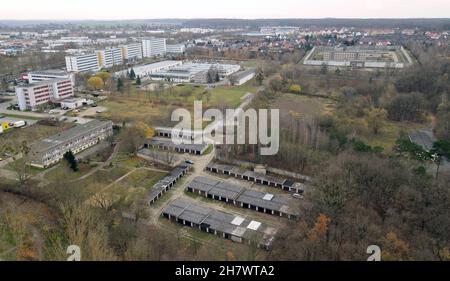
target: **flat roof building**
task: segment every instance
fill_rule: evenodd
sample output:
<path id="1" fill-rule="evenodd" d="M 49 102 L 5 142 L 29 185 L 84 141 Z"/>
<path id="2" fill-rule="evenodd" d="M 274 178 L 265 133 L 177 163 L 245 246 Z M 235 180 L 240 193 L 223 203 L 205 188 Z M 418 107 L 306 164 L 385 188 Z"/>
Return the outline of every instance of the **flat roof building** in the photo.
<path id="1" fill-rule="evenodd" d="M 130 61 L 141 59 L 143 58 L 142 49 L 142 43 L 130 43 L 120 46 L 120 47 L 122 51 L 123 60 Z"/>
<path id="2" fill-rule="evenodd" d="M 290 219 L 297 219 L 299 215 L 299 212 L 296 207 L 296 201 L 287 196 L 279 195 L 252 190 L 249 189 L 213 179 L 204 177 L 197 177 L 185 187 L 187 191 L 200 194 L 208 198 L 224 202 L 268 214 L 286 217 Z"/>
<path id="3" fill-rule="evenodd" d="M 166 45 L 166 49 L 167 53 L 172 54 L 183 54 L 185 52 L 186 48 L 184 44 L 174 44 L 172 45 Z"/>
<path id="4" fill-rule="evenodd" d="M 255 183 L 283 189 L 283 190 L 298 193 L 303 193 L 305 188 L 304 184 L 292 181 L 285 178 L 278 177 L 254 172 L 254 171 L 244 169 L 231 165 L 215 163 L 211 163 L 207 165 L 206 170 L 212 172 L 226 175 L 240 179 L 255 182 Z"/>
<path id="5" fill-rule="evenodd" d="M 249 69 L 239 72 L 236 73 L 230 76 L 230 79 L 234 85 L 239 86 L 244 84 L 254 78 L 256 74 L 255 71 L 255 69 Z"/>
<path id="6" fill-rule="evenodd" d="M 99 62 L 98 55 L 95 53 L 91 53 L 87 54 L 80 54 L 76 55 L 68 56 L 65 57 L 66 63 L 66 67 L 67 71 L 72 72 L 83 72 L 96 71 L 100 70 L 101 67 Z"/>
<path id="7" fill-rule="evenodd" d="M 151 138 L 153 139 L 149 139 L 144 142 L 144 148 L 152 148 L 164 150 L 170 150 L 175 151 L 181 153 L 188 153 L 196 155 L 202 155 L 208 148 L 208 144 L 175 144 L 171 139 L 155 138 Z"/>
<path id="8" fill-rule="evenodd" d="M 98 58 L 99 64 L 101 68 L 110 68 L 116 65 L 120 65 L 124 63 L 122 48 L 113 47 L 109 47 L 111 48 L 106 48 L 102 50 L 97 50 L 96 53 Z"/>
<path id="9" fill-rule="evenodd" d="M 143 39 L 142 41 L 142 45 L 143 57 L 153 57 L 162 56 L 166 54 L 166 39 L 164 38 L 151 38 L 147 39 Z"/>
<path id="10" fill-rule="evenodd" d="M 32 143 L 31 148 L 31 160 L 30 165 L 41 168 L 46 168 L 58 163 L 66 152 L 71 151 L 76 154 L 104 140 L 113 134 L 112 121 L 105 121 L 93 120 L 89 122 L 81 125 L 78 125 L 68 130 L 36 142 Z"/>
<path id="11" fill-rule="evenodd" d="M 128 73 L 133 69 L 136 75 L 137 76 L 141 77 L 141 78 L 150 76 L 151 74 L 170 69 L 174 67 L 182 65 L 183 61 L 165 60 L 167 61 L 163 61 L 149 64 L 134 66 L 133 68 L 128 68 L 127 70 L 119 71 L 114 74 L 117 77 L 126 77 L 127 73 L 128 71 Z"/>
<path id="12" fill-rule="evenodd" d="M 35 110 L 38 106 L 70 97 L 74 96 L 74 87 L 72 78 L 58 78 L 56 79 L 44 80 L 26 85 L 16 87 L 16 93 L 20 110 Z"/>
<path id="13" fill-rule="evenodd" d="M 72 81 L 73 85 L 75 85 L 75 78 L 73 74 L 63 70 L 55 69 L 51 69 L 53 70 L 42 70 L 29 72 L 25 74 L 22 75 L 22 79 L 26 80 L 30 83 L 34 83 L 39 82 L 46 80 L 57 79 L 57 78 L 61 79 L 65 79 L 70 78 Z"/>
<path id="14" fill-rule="evenodd" d="M 232 214 L 201 206 L 182 199 L 176 199 L 168 204 L 162 211 L 162 216 L 168 219 L 183 225 L 198 229 L 205 232 L 212 234 L 240 243 L 254 243 L 258 246 L 265 249 L 269 249 L 272 244 L 274 237 L 276 233 L 276 229 L 261 222 L 237 216 Z"/>
<path id="15" fill-rule="evenodd" d="M 205 74 L 211 69 L 216 69 L 220 77 L 226 77 L 240 70 L 240 65 L 225 64 L 207 63 L 198 63 L 188 62 L 180 66 L 174 67 L 168 70 L 157 72 L 150 75 L 152 79 L 159 80 L 166 80 L 176 82 L 184 82 L 207 83 Z"/>
<path id="16" fill-rule="evenodd" d="M 155 203 L 160 197 L 176 184 L 176 182 L 188 172 L 191 166 L 190 164 L 186 163 L 179 165 L 166 176 L 155 184 L 147 193 L 147 202 L 151 205 Z"/>

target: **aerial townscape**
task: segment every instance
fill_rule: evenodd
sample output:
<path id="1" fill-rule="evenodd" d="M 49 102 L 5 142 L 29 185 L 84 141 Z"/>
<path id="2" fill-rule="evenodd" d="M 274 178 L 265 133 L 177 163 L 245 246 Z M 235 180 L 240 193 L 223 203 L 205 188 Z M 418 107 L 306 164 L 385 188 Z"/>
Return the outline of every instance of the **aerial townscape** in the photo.
<path id="1" fill-rule="evenodd" d="M 289 18 L 243 19 L 238 18 L 91 20 L 64 19 L 54 20 L 10 20 L 0 13 L 0 261 L 66 261 L 72 244 L 81 250 L 81 260 L 110 261 L 297 261 L 369 260 L 368 246 L 374 245 L 381 251 L 376 259 L 386 261 L 450 261 L 450 18 L 444 18 L 335 18 L 297 19 L 295 15 Z M 216 142 L 204 134 L 240 125 L 246 129 L 236 136 L 242 143 Z M 209 117 L 207 112 L 226 113 L 244 111 L 243 123 L 219 120 Z M 263 122 L 268 123 L 269 144 L 261 134 L 252 143 L 251 129 L 263 130 Z M 199 125 L 179 130 L 179 112 L 188 113 L 188 121 Z M 277 153 L 268 155 L 262 151 L 277 140 Z M 203 108 L 199 116 L 196 111 L 199 101 Z M 450 7 L 442 1 L 444 12 Z"/>

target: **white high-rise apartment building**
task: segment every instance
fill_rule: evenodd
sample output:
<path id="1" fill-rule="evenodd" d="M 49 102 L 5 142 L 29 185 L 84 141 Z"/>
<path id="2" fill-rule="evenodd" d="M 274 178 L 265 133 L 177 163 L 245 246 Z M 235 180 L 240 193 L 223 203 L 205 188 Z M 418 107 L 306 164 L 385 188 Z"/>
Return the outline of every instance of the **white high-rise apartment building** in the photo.
<path id="1" fill-rule="evenodd" d="M 165 55 L 167 51 L 166 48 L 166 39 L 164 38 L 152 38 L 148 39 L 144 39 L 142 40 L 142 44 L 143 56 L 146 57 L 153 57 Z"/>
<path id="2" fill-rule="evenodd" d="M 96 55 L 97 54 L 100 67 L 105 68 L 109 68 L 114 66 L 115 65 L 119 65 L 123 64 L 123 59 L 122 48 L 112 47 L 101 50 L 96 51 Z"/>
<path id="3" fill-rule="evenodd" d="M 99 61 L 98 57 L 96 53 L 91 53 L 87 54 L 83 54 L 68 56 L 65 57 L 66 63 L 66 67 L 67 71 L 72 72 L 77 72 L 98 71 L 100 68 Z"/>
<path id="4" fill-rule="evenodd" d="M 142 43 L 129 43 L 131 44 L 122 45 L 121 47 L 124 60 L 131 60 L 142 59 L 143 56 L 142 51 Z"/>

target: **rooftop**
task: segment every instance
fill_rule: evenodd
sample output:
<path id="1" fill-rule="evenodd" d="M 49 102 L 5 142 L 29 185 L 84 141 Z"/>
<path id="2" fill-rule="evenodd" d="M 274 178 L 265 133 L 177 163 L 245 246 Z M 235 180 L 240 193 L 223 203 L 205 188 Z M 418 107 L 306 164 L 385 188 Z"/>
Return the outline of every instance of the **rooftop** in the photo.
<path id="1" fill-rule="evenodd" d="M 178 218 L 224 233 L 226 233 L 237 237 L 249 239 L 256 239 L 262 243 L 269 244 L 276 232 L 274 228 L 253 220 L 249 220 L 232 214 L 216 210 L 212 208 L 200 206 L 182 199 L 176 199 L 168 204 L 164 209 L 162 213 Z"/>
<path id="2" fill-rule="evenodd" d="M 184 149 L 189 150 L 202 151 L 207 149 L 208 145 L 206 144 L 176 144 L 170 139 L 157 138 L 153 138 L 148 140 L 147 141 L 146 139 L 145 144 L 152 146 L 163 146 L 172 148 L 176 148 L 184 150 Z"/>
<path id="3" fill-rule="evenodd" d="M 211 178 L 203 177 L 196 177 L 193 181 L 188 184 L 186 188 L 191 188 L 203 191 L 211 195 L 218 196 L 232 200 L 241 203 L 250 204 L 259 207 L 281 212 L 289 214 L 298 215 L 298 211 L 296 210 L 294 200 L 290 199 L 290 197 L 282 195 L 276 195 L 248 189 L 225 182 L 222 182 Z"/>
<path id="4" fill-rule="evenodd" d="M 72 139 L 89 131 L 97 129 L 100 127 L 110 124 L 112 127 L 112 121 L 107 121 L 93 120 L 89 122 L 81 125 L 77 125 L 68 130 L 62 132 L 54 135 L 50 137 L 34 142 L 31 146 L 33 151 L 40 153 L 45 151 L 53 147 L 61 144 L 71 140 Z"/>

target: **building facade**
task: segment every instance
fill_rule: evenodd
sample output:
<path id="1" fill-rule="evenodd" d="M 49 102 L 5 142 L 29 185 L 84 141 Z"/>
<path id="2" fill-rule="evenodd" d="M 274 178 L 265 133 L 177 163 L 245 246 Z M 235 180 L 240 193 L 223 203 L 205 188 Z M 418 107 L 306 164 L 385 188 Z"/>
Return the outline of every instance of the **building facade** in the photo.
<path id="1" fill-rule="evenodd" d="M 28 80 L 29 83 L 33 83 L 54 79 L 71 79 L 73 84 L 75 84 L 75 78 L 73 74 L 65 71 L 63 70 L 56 69 L 54 70 L 47 70 L 30 72 L 22 75 L 22 79 L 24 80 Z"/>
<path id="2" fill-rule="evenodd" d="M 165 55 L 167 51 L 166 48 L 166 39 L 164 38 L 152 38 L 148 39 L 143 39 L 142 41 L 142 45 L 143 57 L 152 57 L 161 56 Z"/>
<path id="3" fill-rule="evenodd" d="M 68 130 L 45 139 L 36 142 L 31 145 L 31 160 L 30 165 L 35 167 L 46 168 L 56 164 L 61 160 L 66 152 L 71 151 L 74 155 L 93 146 L 101 141 L 106 139 L 113 134 L 113 127 L 111 121 L 104 121 L 94 120 L 85 124 L 76 126 Z"/>
<path id="4" fill-rule="evenodd" d="M 100 70 L 100 66 L 98 56 L 96 53 L 91 53 L 89 54 L 83 54 L 70 56 L 66 56 L 65 61 L 66 59 L 66 67 L 67 71 L 72 72 L 83 72 L 96 71 Z"/>
<path id="5" fill-rule="evenodd" d="M 121 46 L 123 59 L 129 61 L 141 59 L 143 58 L 142 49 L 142 43 L 131 43 L 129 44 L 123 45 Z"/>
<path id="6" fill-rule="evenodd" d="M 173 45 L 167 45 L 166 48 L 167 53 L 176 54 L 180 54 L 184 53 L 186 49 L 184 44 L 175 44 Z"/>
<path id="7" fill-rule="evenodd" d="M 110 68 L 116 65 L 120 65 L 124 63 L 123 57 L 123 53 L 121 48 L 111 47 L 113 48 L 104 48 L 106 49 L 96 51 L 96 52 L 98 59 L 98 63 L 101 68 Z"/>
<path id="8" fill-rule="evenodd" d="M 74 95 L 73 82 L 69 77 L 64 79 L 56 79 L 46 80 L 22 86 L 16 87 L 16 93 L 20 110 L 35 110 L 37 106 L 63 99 L 70 97 Z"/>

